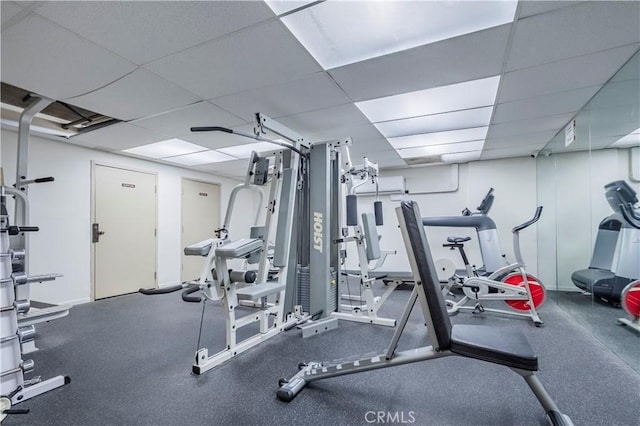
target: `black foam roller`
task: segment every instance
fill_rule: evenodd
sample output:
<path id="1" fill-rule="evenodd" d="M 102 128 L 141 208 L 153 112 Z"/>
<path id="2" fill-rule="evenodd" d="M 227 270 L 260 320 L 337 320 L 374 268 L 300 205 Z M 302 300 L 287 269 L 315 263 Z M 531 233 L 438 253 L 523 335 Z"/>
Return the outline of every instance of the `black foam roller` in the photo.
<path id="1" fill-rule="evenodd" d="M 347 226 L 357 226 L 357 196 L 352 194 L 346 196 L 346 222 Z"/>
<path id="2" fill-rule="evenodd" d="M 382 202 L 378 200 L 374 202 L 374 210 L 375 220 L 376 226 L 382 226 L 383 224 L 383 217 Z"/>

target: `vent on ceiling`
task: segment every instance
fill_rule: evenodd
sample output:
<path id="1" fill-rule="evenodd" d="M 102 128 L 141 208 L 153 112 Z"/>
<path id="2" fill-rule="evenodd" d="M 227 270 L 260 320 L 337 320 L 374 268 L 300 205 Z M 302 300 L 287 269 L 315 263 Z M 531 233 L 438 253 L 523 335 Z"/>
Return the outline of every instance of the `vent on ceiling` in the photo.
<path id="1" fill-rule="evenodd" d="M 34 117 L 32 128 L 37 132 L 67 138 L 121 122 L 117 119 L 60 101 L 54 101 Z M 2 125 L 17 128 L 21 112 L 31 103 L 34 96 L 31 92 L 2 82 L 0 88 L 0 100 L 2 104 Z"/>
<path id="2" fill-rule="evenodd" d="M 407 165 L 417 165 L 432 164 L 441 163 L 442 159 L 440 155 L 433 155 L 435 156 L 430 156 L 410 158 L 405 158 L 404 160 Z"/>

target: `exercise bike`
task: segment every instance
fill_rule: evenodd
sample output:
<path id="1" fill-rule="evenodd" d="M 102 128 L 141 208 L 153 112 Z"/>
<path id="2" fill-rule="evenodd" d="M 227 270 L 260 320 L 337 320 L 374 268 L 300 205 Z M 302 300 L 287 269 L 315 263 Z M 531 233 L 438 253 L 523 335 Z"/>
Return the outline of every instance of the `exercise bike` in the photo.
<path id="1" fill-rule="evenodd" d="M 628 326 L 631 329 L 640 334 L 640 279 L 631 282 L 622 290 L 621 297 L 621 306 L 631 317 L 631 319 L 625 318 L 619 318 L 618 322 L 622 325 Z M 635 228 L 640 230 L 640 216 L 637 215 L 631 204 L 620 204 L 620 210 L 624 218 Z"/>
<path id="2" fill-rule="evenodd" d="M 464 263 L 467 273 L 466 277 L 456 274 L 451 275 L 443 289 L 443 294 L 445 298 L 456 295 L 450 290 L 456 288 L 461 288 L 464 294 L 463 298 L 457 301 L 450 299 L 445 300 L 448 312 L 451 316 L 461 310 L 470 310 L 474 313 L 491 312 L 528 317 L 532 319 L 536 328 L 543 324 L 536 310 L 544 303 L 546 293 L 544 287 L 534 275 L 527 274 L 524 262 L 521 255 L 519 240 L 519 233 L 539 220 L 543 207 L 539 206 L 536 210 L 534 217 L 530 220 L 513 228 L 513 245 L 516 262 L 499 268 L 487 276 L 480 276 L 475 267 L 471 265 L 464 250 L 464 243 L 472 239 L 468 237 L 451 237 L 447 238 L 448 243 L 442 245 L 453 250 L 458 249 Z M 503 300 L 512 311 L 484 307 L 482 301 Z"/>

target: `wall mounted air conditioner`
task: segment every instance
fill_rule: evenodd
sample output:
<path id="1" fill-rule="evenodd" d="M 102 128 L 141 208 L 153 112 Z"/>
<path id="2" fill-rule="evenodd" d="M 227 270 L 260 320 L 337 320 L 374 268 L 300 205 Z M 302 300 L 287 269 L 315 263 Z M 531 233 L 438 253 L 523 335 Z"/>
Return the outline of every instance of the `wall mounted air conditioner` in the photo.
<path id="1" fill-rule="evenodd" d="M 381 195 L 405 194 L 405 178 L 402 176 L 390 176 L 388 177 L 378 177 L 378 193 Z M 370 180 L 368 182 L 356 188 L 356 195 L 375 195 L 376 187 Z"/>

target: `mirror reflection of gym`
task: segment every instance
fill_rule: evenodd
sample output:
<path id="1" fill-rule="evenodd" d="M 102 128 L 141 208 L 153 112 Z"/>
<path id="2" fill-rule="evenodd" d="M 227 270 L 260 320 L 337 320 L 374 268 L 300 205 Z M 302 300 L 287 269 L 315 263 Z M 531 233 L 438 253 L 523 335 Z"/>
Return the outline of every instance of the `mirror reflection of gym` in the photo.
<path id="1" fill-rule="evenodd" d="M 537 158 L 538 202 L 545 205 L 547 220 L 539 225 L 538 241 L 540 249 L 539 265 L 551 299 L 555 301 L 595 337 L 607 345 L 633 368 L 640 370 L 640 336 L 638 328 L 638 281 L 640 277 L 640 230 L 634 226 L 634 218 L 640 214 L 637 195 L 640 191 L 640 71 L 640 53 L 636 53 L 544 149 Z"/>

